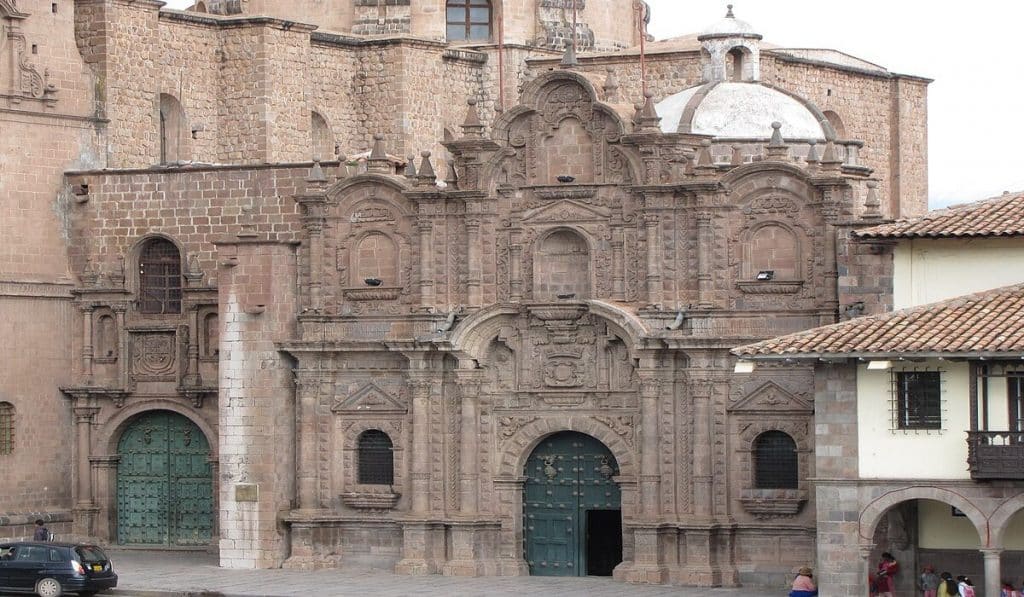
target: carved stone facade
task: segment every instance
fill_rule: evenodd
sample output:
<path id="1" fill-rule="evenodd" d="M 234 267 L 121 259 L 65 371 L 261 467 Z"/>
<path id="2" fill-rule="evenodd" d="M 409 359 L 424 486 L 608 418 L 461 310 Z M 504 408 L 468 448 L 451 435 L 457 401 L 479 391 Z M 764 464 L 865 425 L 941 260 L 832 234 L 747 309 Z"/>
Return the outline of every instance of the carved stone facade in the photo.
<path id="1" fill-rule="evenodd" d="M 536 37 L 548 34 L 533 26 L 518 29 L 529 48 L 457 47 L 416 36 L 420 2 L 352 3 L 352 15 L 387 8 L 411 16 L 411 37 L 356 39 L 252 14 L 256 2 L 208 2 L 212 15 L 166 11 L 146 0 L 79 0 L 58 30 L 76 54 L 64 70 L 76 93 L 61 94 L 55 115 L 42 57 L 32 65 L 43 85 L 24 84 L 19 35 L 29 44 L 39 31 L 30 17 L 51 3 L 0 0 L 2 93 L 21 100 L 4 153 L 23 160 L 15 145 L 42 130 L 27 115 L 63 123 L 46 185 L 20 160 L 13 170 L 36 182 L 13 190 L 4 231 L 31 238 L 23 254 L 0 254 L 0 305 L 34 340 L 0 345 L 21 374 L 0 380 L 0 402 L 12 402 L 24 441 L 0 474 L 12 512 L 47 512 L 62 534 L 112 543 L 146 543 L 125 531 L 125 512 L 135 507 L 126 462 L 147 452 L 158 432 L 137 426 L 162 412 L 185 456 L 206 466 L 210 513 L 200 533 L 175 535 L 219 550 L 222 566 L 308 568 L 356 563 L 412 574 L 517 575 L 537 572 L 524 553 L 537 532 L 526 520 L 527 461 L 545 462 L 547 441 L 570 431 L 603 445 L 596 470 L 620 513 L 621 560 L 613 575 L 626 581 L 718 585 L 774 583 L 814 558 L 813 383 L 809 367 L 783 365 L 738 378 L 729 348 L 833 321 L 853 301 L 871 313 L 889 305 L 890 255 L 848 242 L 850 228 L 918 210 L 923 200 L 910 191 L 924 172 L 923 154 L 891 151 L 892 127 L 911 138 L 925 117 L 900 102 L 924 100 L 924 81 L 885 73 L 867 73 L 764 51 L 760 71 L 794 83 L 793 95 L 824 96 L 825 89 L 855 89 L 869 99 L 847 114 L 847 130 L 882 136 L 841 140 L 825 126 L 821 138 L 786 141 L 787 130 L 756 122 L 757 133 L 741 138 L 662 130 L 654 99 L 688 89 L 702 72 L 700 47 L 648 55 L 651 95 L 642 97 L 636 52 L 584 55 L 574 69 L 558 69 Z M 790 487 L 760 487 L 756 466 L 759 438 L 776 431 L 790 439 L 795 475 Z M 619 31 L 622 3 L 579 1 L 595 44 L 627 45 L 634 37 Z M 162 132 L 185 145 L 195 162 L 157 165 Z M 530 2 L 528 22 L 565 21 L 570 2 Z M 308 162 L 314 139 L 348 159 Z M 162 106 L 181 89 L 173 132 Z M 58 489 L 42 499 L 31 490 L 38 480 Z M 875 127 L 878 106 L 894 106 L 884 125 Z M 360 472 L 390 466 L 381 483 Z M 52 438 L 73 438 L 73 450 L 60 450 Z M 201 434 L 210 449 L 192 459 Z M 41 463 L 36 453 L 63 454 Z"/>

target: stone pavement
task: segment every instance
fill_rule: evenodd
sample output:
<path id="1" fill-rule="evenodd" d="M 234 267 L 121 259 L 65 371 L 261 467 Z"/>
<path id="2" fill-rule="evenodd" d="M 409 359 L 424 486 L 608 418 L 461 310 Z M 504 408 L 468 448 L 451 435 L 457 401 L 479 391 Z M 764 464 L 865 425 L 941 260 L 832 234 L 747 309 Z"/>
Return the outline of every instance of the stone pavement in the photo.
<path id="1" fill-rule="evenodd" d="M 750 592 L 742 589 L 716 589 L 622 584 L 607 578 L 496 577 L 467 579 L 438 576 L 409 577 L 369 569 L 303 571 L 278 569 L 270 570 L 233 570 L 219 568 L 215 555 L 192 552 L 162 552 L 107 549 L 119 578 L 119 587 L 109 594 L 135 597 L 330 596 L 391 597 L 445 595 L 452 597 L 556 595 L 560 597 L 659 597 L 736 596 Z"/>

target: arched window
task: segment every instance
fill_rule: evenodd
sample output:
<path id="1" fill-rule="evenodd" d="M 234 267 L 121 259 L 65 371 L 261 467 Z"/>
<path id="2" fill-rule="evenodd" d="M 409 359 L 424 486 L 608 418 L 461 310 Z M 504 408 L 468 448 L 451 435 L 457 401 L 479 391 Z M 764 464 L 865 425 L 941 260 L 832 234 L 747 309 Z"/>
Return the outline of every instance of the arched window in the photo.
<path id="1" fill-rule="evenodd" d="M 179 161 L 187 161 L 191 159 L 190 146 L 191 134 L 188 127 L 186 114 L 179 101 L 174 97 L 168 94 L 160 94 L 159 119 L 160 163 L 167 163 Z"/>
<path id="2" fill-rule="evenodd" d="M 167 239 L 155 239 L 146 243 L 142 250 L 139 261 L 139 309 L 141 313 L 152 314 L 181 313 L 181 259 L 177 247 Z"/>
<path id="3" fill-rule="evenodd" d="M 490 41 L 492 22 L 492 8 L 489 0 L 448 0 L 446 9 L 447 19 L 447 40 L 452 41 Z"/>
<path id="4" fill-rule="evenodd" d="M 754 444 L 755 487 L 759 489 L 798 489 L 798 461 L 795 441 L 787 434 L 780 431 L 768 431 L 757 437 Z"/>
<path id="5" fill-rule="evenodd" d="M 11 403 L 5 402 L 0 402 L 0 455 L 4 455 L 13 453 L 14 447 L 14 407 Z"/>
<path id="6" fill-rule="evenodd" d="M 744 81 L 744 70 L 746 54 L 742 48 L 737 47 L 729 51 L 727 59 L 728 81 L 739 82 Z"/>
<path id="7" fill-rule="evenodd" d="M 362 484 L 383 485 L 392 485 L 394 481 L 393 450 L 393 444 L 387 434 L 379 430 L 367 430 L 358 437 L 358 482 Z"/>

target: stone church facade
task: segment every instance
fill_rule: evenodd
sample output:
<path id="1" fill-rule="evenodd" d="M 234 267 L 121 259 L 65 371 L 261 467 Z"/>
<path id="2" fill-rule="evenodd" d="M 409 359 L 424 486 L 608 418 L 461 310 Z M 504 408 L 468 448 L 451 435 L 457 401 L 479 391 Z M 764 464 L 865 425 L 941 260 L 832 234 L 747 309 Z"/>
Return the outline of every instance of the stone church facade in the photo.
<path id="1" fill-rule="evenodd" d="M 563 54 L 571 10 L 562 2 L 448 2 L 441 14 L 464 15 L 466 39 L 455 40 L 463 21 L 437 22 L 440 2 L 393 2 L 371 7 L 359 1 L 327 19 L 337 34 L 299 23 L 303 3 L 210 2 L 183 13 L 147 1 L 83 0 L 66 4 L 0 0 L 5 31 L 3 153 L 11 172 L 0 180 L 8 237 L 21 239 L 2 260 L 4 320 L 9 373 L 0 380 L 0 473 L 10 514 L 0 530 L 19 537 L 40 512 L 60 534 L 115 544 L 209 547 L 230 567 L 371 565 L 404 573 L 464 575 L 611 574 L 626 581 L 729 585 L 779 579 L 815 558 L 812 367 L 784 362 L 736 377 L 731 347 L 888 308 L 892 286 L 885 256 L 848 240 L 852 229 L 925 210 L 925 80 L 896 74 L 836 51 L 761 49 L 761 36 L 731 14 L 696 37 L 650 44 L 643 78 L 636 46 L 644 11 L 627 3 L 579 2 L 580 59 Z M 41 37 L 47 26 L 73 42 L 62 56 Z M 473 38 L 478 13 L 486 15 L 487 39 Z M 28 176 L 37 162 L 48 175 Z"/>

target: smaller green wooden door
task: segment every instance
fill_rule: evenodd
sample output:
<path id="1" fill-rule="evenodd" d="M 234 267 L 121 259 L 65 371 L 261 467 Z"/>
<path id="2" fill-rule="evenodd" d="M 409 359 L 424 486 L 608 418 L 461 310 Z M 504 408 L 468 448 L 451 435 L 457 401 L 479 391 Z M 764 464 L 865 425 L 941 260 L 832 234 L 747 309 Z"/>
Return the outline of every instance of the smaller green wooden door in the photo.
<path id="1" fill-rule="evenodd" d="M 185 417 L 168 411 L 154 411 L 138 416 L 125 431 L 120 440 L 118 451 L 120 457 L 117 477 L 118 543 L 161 546 L 207 545 L 211 539 L 213 518 L 212 481 L 208 442 L 199 428 Z"/>
<path id="2" fill-rule="evenodd" d="M 544 439 L 528 459 L 524 472 L 527 478 L 524 490 L 524 552 L 532 576 L 584 576 L 588 574 L 588 535 L 596 535 L 598 529 L 587 529 L 588 511 L 619 511 L 621 507 L 621 491 L 611 477 L 618 473 L 617 464 L 609 449 L 595 438 L 577 432 L 561 432 Z"/>

